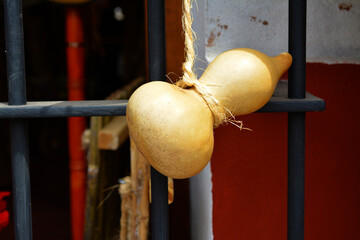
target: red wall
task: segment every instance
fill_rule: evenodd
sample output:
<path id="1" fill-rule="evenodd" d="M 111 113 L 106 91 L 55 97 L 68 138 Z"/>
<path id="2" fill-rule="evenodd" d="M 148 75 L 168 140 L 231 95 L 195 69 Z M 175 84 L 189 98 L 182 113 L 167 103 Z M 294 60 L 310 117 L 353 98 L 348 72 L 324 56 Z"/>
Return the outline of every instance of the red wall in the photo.
<path id="1" fill-rule="evenodd" d="M 316 95 L 326 100 L 326 112 L 307 113 L 306 124 L 305 227 L 305 236 L 306 240 L 333 239 L 360 239 L 360 148 L 358 138 L 360 131 L 360 104 L 358 100 L 360 85 L 360 65 L 342 65 L 307 64 L 307 90 Z M 245 126 L 251 128 L 252 132 L 244 130 L 240 131 L 232 126 L 221 127 L 215 130 L 215 149 L 212 161 L 213 187 L 213 222 L 214 238 L 219 240 L 228 239 L 244 239 L 248 240 L 271 239 L 277 240 L 286 239 L 287 151 L 287 114 L 258 113 L 238 118 L 244 122 Z"/>

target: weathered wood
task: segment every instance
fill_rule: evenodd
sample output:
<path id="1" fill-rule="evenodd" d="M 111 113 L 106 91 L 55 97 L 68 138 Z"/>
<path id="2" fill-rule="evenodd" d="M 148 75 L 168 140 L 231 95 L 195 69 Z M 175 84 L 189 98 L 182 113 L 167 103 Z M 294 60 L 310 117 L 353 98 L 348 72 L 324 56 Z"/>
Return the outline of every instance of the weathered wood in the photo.
<path id="1" fill-rule="evenodd" d="M 149 212 L 149 192 L 150 170 L 150 165 L 135 145 L 130 137 L 131 165 L 131 176 L 129 181 L 129 177 L 124 178 L 119 190 L 122 200 L 121 206 L 122 212 L 120 227 L 120 240 L 148 240 Z"/>
<path id="2" fill-rule="evenodd" d="M 96 206 L 99 202 L 99 185 L 98 180 L 100 160 L 100 153 L 97 147 L 97 140 L 98 136 L 97 132 L 101 129 L 102 125 L 102 117 L 91 117 L 91 130 L 89 150 L 88 157 L 88 166 L 87 189 L 86 203 L 85 216 L 85 222 L 84 239 L 87 240 L 98 239 L 98 231 L 94 231 L 98 216 L 98 214 L 96 210 Z"/>
<path id="3" fill-rule="evenodd" d="M 133 220 L 132 225 L 132 239 L 146 240 L 148 236 L 149 214 L 149 188 L 150 170 L 150 166 L 148 162 L 139 150 L 131 139 L 130 141 L 131 151 L 131 186 L 133 194 L 132 205 Z"/>
<path id="4" fill-rule="evenodd" d="M 86 207 L 85 229 L 84 240 L 98 240 L 113 239 L 110 235 L 114 233 L 115 229 L 108 229 L 113 226 L 107 222 L 114 219 L 106 216 L 114 215 L 114 210 L 112 203 L 109 199 L 105 199 L 103 191 L 107 188 L 114 184 L 114 180 L 109 178 L 117 167 L 114 167 L 114 163 L 119 161 L 103 161 L 107 158 L 114 158 L 113 152 L 101 152 L 98 146 L 98 133 L 111 119 L 111 117 L 91 117 L 90 123 L 91 127 L 90 141 L 88 151 L 88 175 Z M 99 101 L 102 105 L 110 103 L 115 106 L 119 104 L 119 101 L 114 101 L 123 98 L 127 98 L 131 95 L 133 91 L 143 83 L 144 79 L 140 77 L 136 79 L 121 89 L 116 91 L 106 99 L 108 101 Z M 50 111 L 54 105 L 61 105 L 69 111 L 73 112 L 72 103 L 66 104 L 63 102 L 55 102 L 49 106 Z M 78 102 L 77 106 L 80 108 L 86 105 L 89 102 Z M 105 205 L 101 205 L 102 201 Z"/>
<path id="5" fill-rule="evenodd" d="M 128 137 L 128 131 L 127 124 L 125 116 L 118 116 L 111 118 L 107 117 L 106 120 L 107 123 L 104 128 L 99 131 L 98 140 L 98 148 L 102 150 L 117 150 L 119 146 L 121 146 Z M 144 82 L 144 77 L 139 77 L 134 80 L 129 84 L 111 94 L 106 100 L 112 100 L 116 99 L 117 100 L 122 99 L 129 98 L 133 91 L 138 87 Z"/>
<path id="6" fill-rule="evenodd" d="M 128 137 L 128 135 L 129 137 L 127 124 L 125 116 L 117 116 L 112 119 L 106 126 L 99 131 L 98 136 L 98 148 L 104 150 L 117 150 L 119 146 L 121 146 Z"/>
<path id="7" fill-rule="evenodd" d="M 120 230 L 121 228 L 120 235 L 120 240 L 126 240 L 130 238 L 131 231 L 130 227 L 131 223 L 131 213 L 132 215 L 131 208 L 132 199 L 131 182 L 131 176 L 130 178 L 129 176 L 122 179 L 119 188 L 119 193 L 121 197 L 121 209 Z"/>

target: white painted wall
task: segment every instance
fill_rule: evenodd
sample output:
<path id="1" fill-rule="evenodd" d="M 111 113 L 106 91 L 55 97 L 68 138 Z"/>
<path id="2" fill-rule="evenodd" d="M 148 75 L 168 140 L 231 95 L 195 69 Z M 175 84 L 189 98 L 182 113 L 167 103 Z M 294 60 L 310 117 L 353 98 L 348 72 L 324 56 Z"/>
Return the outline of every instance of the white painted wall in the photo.
<path id="1" fill-rule="evenodd" d="M 213 236 L 212 213 L 213 207 L 211 170 L 211 166 L 209 163 L 203 171 L 190 179 L 190 202 L 191 240 L 212 240 Z M 194 3 L 192 16 L 194 17 L 193 28 L 197 35 L 196 50 L 197 61 L 195 63 L 195 67 L 197 75 L 200 76 L 208 64 L 205 59 L 205 44 L 204 46 L 205 38 L 205 0 L 197 0 L 197 7 Z"/>
<path id="2" fill-rule="evenodd" d="M 213 207 L 212 192 L 212 185 L 210 164 L 208 164 L 204 170 L 200 173 L 190 179 L 190 195 L 191 205 L 190 209 L 191 227 L 191 240 L 212 240 L 213 238 L 212 211 Z"/>
<path id="3" fill-rule="evenodd" d="M 210 61 L 215 57 L 222 52 L 233 48 L 246 47 L 257 49 L 269 55 L 275 55 L 288 49 L 288 0 L 224 0 L 220 1 L 212 0 L 206 0 L 206 19 L 205 30 L 206 38 L 205 42 L 206 46 L 206 57 Z M 317 0 L 315 1 L 307 1 L 308 5 L 307 10 L 307 61 L 312 62 L 339 63 L 360 63 L 360 0 Z"/>

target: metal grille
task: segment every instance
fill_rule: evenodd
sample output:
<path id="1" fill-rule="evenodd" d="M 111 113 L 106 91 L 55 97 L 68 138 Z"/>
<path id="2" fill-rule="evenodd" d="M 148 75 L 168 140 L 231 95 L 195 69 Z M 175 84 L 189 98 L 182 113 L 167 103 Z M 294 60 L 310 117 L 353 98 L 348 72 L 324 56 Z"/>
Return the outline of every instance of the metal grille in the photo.
<path id="1" fill-rule="evenodd" d="M 29 163 L 28 151 L 27 118 L 39 118 L 85 116 L 104 116 L 125 115 L 127 101 L 79 101 L 27 102 L 24 63 L 24 51 L 21 0 L 4 0 L 5 30 L 8 86 L 8 103 L 0 103 L 0 118 L 10 118 L 10 129 L 13 184 L 15 240 L 32 240 L 32 232 Z M 306 8 L 306 1 L 300 0 L 289 0 L 289 51 L 293 57 L 293 64 L 289 72 L 289 86 L 280 91 L 258 112 L 289 112 L 288 119 L 288 240 L 304 239 L 304 176 L 305 146 L 305 111 L 320 111 L 325 109 L 324 101 L 305 92 Z M 149 59 L 149 80 L 165 80 L 165 33 L 164 0 L 147 0 Z M 165 240 L 169 238 L 167 192 L 167 178 L 152 169 L 152 196 L 153 202 L 151 207 L 152 239 L 160 239 Z"/>

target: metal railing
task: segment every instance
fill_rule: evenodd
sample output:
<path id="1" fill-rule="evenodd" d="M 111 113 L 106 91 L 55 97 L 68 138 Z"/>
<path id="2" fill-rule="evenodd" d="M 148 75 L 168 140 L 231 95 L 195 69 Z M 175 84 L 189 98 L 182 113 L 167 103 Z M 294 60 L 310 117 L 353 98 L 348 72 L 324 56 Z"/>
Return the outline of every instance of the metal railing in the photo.
<path id="1" fill-rule="evenodd" d="M 32 240 L 32 227 L 29 168 L 27 123 L 27 118 L 44 118 L 57 117 L 125 115 L 127 101 L 76 101 L 26 102 L 26 88 L 24 62 L 24 51 L 21 0 L 4 0 L 6 50 L 8 89 L 8 103 L 0 103 L 0 118 L 10 118 L 10 127 L 11 149 L 13 180 L 14 212 L 15 240 Z M 304 192 L 305 128 L 305 111 L 320 111 L 325 109 L 324 101 L 305 92 L 306 10 L 306 0 L 289 0 L 289 50 L 293 57 L 293 64 L 289 72 L 289 81 L 288 94 L 282 91 L 279 96 L 272 97 L 268 104 L 258 111 L 261 112 L 289 112 L 288 121 L 288 240 L 304 239 Z M 149 59 L 149 80 L 165 80 L 165 31 L 164 0 L 147 0 Z M 152 168 L 152 182 L 151 231 L 153 240 L 165 240 L 169 238 L 167 178 Z"/>

